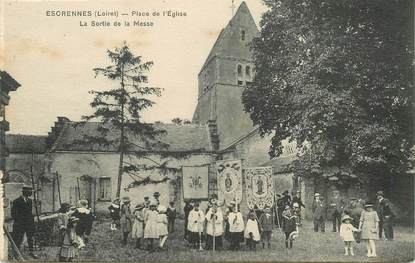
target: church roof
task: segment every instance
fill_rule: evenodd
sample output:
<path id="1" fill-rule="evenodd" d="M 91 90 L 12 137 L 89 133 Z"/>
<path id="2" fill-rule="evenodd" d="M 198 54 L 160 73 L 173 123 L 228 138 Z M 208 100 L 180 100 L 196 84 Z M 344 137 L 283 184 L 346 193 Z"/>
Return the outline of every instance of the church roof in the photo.
<path id="1" fill-rule="evenodd" d="M 241 19 L 243 16 L 246 17 L 245 22 L 249 27 L 249 29 L 254 29 L 256 34 L 258 31 L 254 20 L 252 16 L 246 3 L 242 2 L 237 10 L 235 14 L 232 18 L 228 23 L 224 29 L 222 29 L 203 65 L 200 71 L 201 72 L 213 57 L 222 54 L 223 50 L 228 51 L 229 47 L 227 47 L 225 42 L 226 38 L 228 38 L 231 33 L 233 25 L 237 25 L 241 23 Z"/>
<path id="2" fill-rule="evenodd" d="M 208 130 L 205 125 L 196 125 L 154 124 L 155 130 L 163 130 L 167 132 L 156 139 L 161 142 L 170 145 L 166 148 L 157 148 L 157 146 L 150 148 L 137 136 L 131 134 L 127 135 L 128 139 L 132 144 L 127 151 L 134 152 L 202 152 L 211 150 L 210 140 Z M 88 136 L 97 137 L 102 136 L 98 127 L 104 127 L 110 130 L 105 136 L 107 140 L 113 140 L 119 137 L 120 131 L 116 129 L 110 124 L 104 124 L 97 122 L 87 122 L 83 124 L 71 121 L 65 123 L 60 133 L 53 146 L 52 151 L 79 151 L 114 152 L 118 151 L 116 143 L 110 145 L 106 145 L 95 143 L 78 143 Z"/>
<path id="3" fill-rule="evenodd" d="M 5 139 L 6 143 L 6 147 L 9 153 L 13 154 L 17 153 L 22 154 L 28 154 L 33 153 L 38 154 L 47 152 L 47 146 L 46 142 L 47 136 L 21 135 L 23 134 L 7 134 Z"/>

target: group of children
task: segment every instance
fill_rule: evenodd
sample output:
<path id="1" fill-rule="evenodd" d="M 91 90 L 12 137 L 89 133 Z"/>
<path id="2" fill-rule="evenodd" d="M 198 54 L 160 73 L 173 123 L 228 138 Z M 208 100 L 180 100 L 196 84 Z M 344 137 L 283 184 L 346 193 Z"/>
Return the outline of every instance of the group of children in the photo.
<path id="1" fill-rule="evenodd" d="M 270 207 L 266 205 L 260 215 L 254 209 L 249 212 L 246 223 L 236 203 L 232 202 L 225 213 L 222 212 L 215 198 L 211 198 L 205 215 L 199 206 L 198 201 L 194 203 L 185 215 L 186 232 L 184 237 L 196 248 L 202 249 L 204 240 L 206 249 L 223 249 L 222 236 L 230 243 L 229 250 L 239 250 L 241 243 L 245 240 L 247 249 L 255 250 L 258 243 L 262 242 L 262 248 L 271 248 L 271 239 L 273 226 L 277 223 L 285 235 L 285 245 L 287 249 L 291 249 L 294 241 L 299 233 L 298 229 L 300 216 L 298 206 L 295 202 L 292 206 L 286 204 L 281 216 L 275 220 Z M 158 249 L 164 249 L 169 233 L 174 230 L 174 223 L 177 213 L 174 207 L 174 202 L 170 202 L 168 209 L 159 203 L 157 194 L 154 201 L 150 202 L 147 196 L 143 203 L 138 203 L 132 212 L 130 206 L 131 202 L 129 197 L 123 197 L 121 205 L 119 199 L 115 199 L 108 209 L 112 220 L 110 228 L 115 231 L 119 225 L 122 235 L 122 244 L 126 244 L 131 233 L 131 238 L 136 241 L 135 246 L 139 249 L 153 250 L 156 243 Z M 93 216 L 86 200 L 79 200 L 77 207 L 71 207 L 67 204 L 63 204 L 59 214 L 59 223 L 61 235 L 61 247 L 59 253 L 59 261 L 72 261 L 78 254 L 78 250 L 83 248 L 88 241 L 92 226 Z M 366 241 L 367 257 L 376 257 L 376 250 L 375 241 L 378 237 L 379 219 L 377 212 L 373 210 L 373 205 L 368 203 L 361 213 L 358 225 L 347 213 L 343 215 L 339 234 L 345 245 L 345 255 L 354 255 L 353 242 L 362 240 Z"/>
<path id="2" fill-rule="evenodd" d="M 111 230 L 117 230 L 116 226 L 119 225 L 123 236 L 122 242 L 125 246 L 131 233 L 131 239 L 135 240 L 137 249 L 144 249 L 153 250 L 156 242 L 158 250 L 165 248 L 165 243 L 168 237 L 169 227 L 171 232 L 175 228 L 173 227 L 175 215 L 174 202 L 170 202 L 169 208 L 159 204 L 157 198 L 154 202 L 150 202 L 148 196 L 143 203 L 138 203 L 132 211 L 130 206 L 131 202 L 129 197 L 123 197 L 123 201 L 121 207 L 118 199 L 114 201 L 109 208 L 111 219 L 112 217 Z"/>
<path id="3" fill-rule="evenodd" d="M 212 249 L 214 239 L 215 243 L 215 249 L 222 249 L 222 236 L 230 243 L 229 250 L 240 250 L 242 242 L 246 241 L 246 247 L 250 250 L 255 250 L 257 244 L 261 242 L 264 249 L 267 244 L 267 248 L 271 248 L 271 239 L 274 223 L 274 219 L 270 206 L 265 206 L 262 213 L 258 216 L 253 209 L 249 213 L 245 224 L 243 216 L 237 205 L 233 202 L 229 205 L 227 213 L 223 214 L 215 199 L 212 198 L 205 217 L 203 212 L 199 207 L 199 203 L 195 202 L 187 217 L 187 232 L 189 242 L 196 248 L 202 249 L 202 244 L 204 229 L 206 226 L 206 249 Z M 286 249 L 292 248 L 293 241 L 298 235 L 298 216 L 295 209 L 288 206 L 284 212 L 283 211 L 281 226 L 286 236 Z"/>

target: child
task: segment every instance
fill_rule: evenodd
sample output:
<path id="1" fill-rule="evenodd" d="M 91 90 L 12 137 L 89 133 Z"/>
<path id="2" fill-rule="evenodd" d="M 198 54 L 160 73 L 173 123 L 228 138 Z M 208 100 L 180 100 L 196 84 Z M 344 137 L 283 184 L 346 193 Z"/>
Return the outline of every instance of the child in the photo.
<path id="1" fill-rule="evenodd" d="M 78 206 L 74 212 L 70 215 L 79 219 L 79 223 L 78 221 L 75 231 L 76 229 L 76 233 L 82 240 L 82 241 L 80 245 L 80 249 L 85 246 L 84 244 L 88 243 L 88 236 L 90 231 L 90 227 L 92 223 L 93 219 L 90 209 L 88 209 L 88 201 L 84 199 L 78 201 Z"/>
<path id="2" fill-rule="evenodd" d="M 231 202 L 230 213 L 229 211 L 228 218 L 229 227 L 230 245 L 230 249 L 233 250 L 239 250 L 240 248 L 240 243 L 243 242 L 244 236 L 244 223 L 242 214 L 239 212 L 237 206 L 235 202 Z"/>
<path id="3" fill-rule="evenodd" d="M 218 207 L 215 201 L 210 204 L 212 205 L 206 215 L 206 219 L 207 223 L 206 228 L 206 249 L 210 250 L 213 249 L 217 250 L 222 248 L 223 223 L 223 216 L 221 211 Z"/>
<path id="4" fill-rule="evenodd" d="M 120 201 L 117 197 L 108 208 L 110 215 L 112 219 L 111 228 L 111 230 L 117 230 L 117 225 L 119 224 L 120 216 Z"/>
<path id="5" fill-rule="evenodd" d="M 284 231 L 285 235 L 285 244 L 287 249 L 291 249 L 293 245 L 294 235 L 295 237 L 295 232 L 297 232 L 297 222 L 296 217 L 291 210 L 291 207 L 288 205 L 286 205 L 284 210 L 282 214 L 282 230 Z"/>
<path id="6" fill-rule="evenodd" d="M 132 228 L 132 239 L 136 239 L 136 244 L 135 248 L 140 249 L 140 240 L 143 239 L 144 235 L 144 224 L 145 214 L 144 207 L 145 207 L 144 203 L 140 203 L 136 205 L 133 215 L 134 218 L 134 222 Z"/>
<path id="7" fill-rule="evenodd" d="M 63 240 L 59 253 L 59 261 L 62 262 L 71 262 L 75 258 L 78 256 L 78 249 L 79 245 L 77 236 L 75 230 L 76 226 L 79 221 L 79 219 L 75 217 L 71 217 L 68 221 Z"/>
<path id="8" fill-rule="evenodd" d="M 350 251 L 350 255 L 354 256 L 354 250 L 353 252 L 352 242 L 355 241 L 353 233 L 359 231 L 358 229 L 354 227 L 351 223 L 352 219 L 349 215 L 345 215 L 342 219 L 342 223 L 340 227 L 340 236 L 343 240 L 345 244 L 345 253 L 346 257 L 349 253 L 349 249 Z"/>
<path id="9" fill-rule="evenodd" d="M 121 207 L 120 214 L 120 221 L 121 231 L 123 236 L 122 243 L 124 245 L 128 244 L 127 243 L 128 236 L 132 229 L 132 215 L 130 205 L 130 199 L 128 196 L 124 196 L 126 197 L 123 197 L 123 203 Z"/>
<path id="10" fill-rule="evenodd" d="M 150 205 L 150 210 L 147 211 L 145 215 L 145 219 L 144 238 L 146 239 L 147 243 L 147 249 L 150 251 L 154 250 L 153 249 L 153 244 L 154 240 L 159 238 L 157 227 L 158 227 L 158 222 L 157 224 L 158 216 L 158 212 L 156 211 L 157 205 L 154 201 Z"/>
<path id="11" fill-rule="evenodd" d="M 258 223 L 255 212 L 251 212 L 248 217 L 248 218 L 245 229 L 245 233 L 246 243 L 247 247 L 251 250 L 255 250 L 256 248 L 256 243 L 261 240 L 260 239 L 259 228 Z"/>
<path id="12" fill-rule="evenodd" d="M 191 244 L 192 242 L 193 248 L 197 248 L 197 247 L 201 248 L 202 237 L 203 231 L 203 225 L 205 220 L 205 216 L 202 210 L 199 209 L 199 203 L 195 201 L 193 210 L 190 211 L 188 218 L 188 222 L 189 240 Z"/>
<path id="13" fill-rule="evenodd" d="M 166 213 L 168 221 L 168 229 L 169 233 L 173 232 L 174 230 L 174 226 L 176 215 L 176 208 L 174 206 L 175 204 L 172 200 L 169 204 L 169 206 Z"/>
<path id="14" fill-rule="evenodd" d="M 367 257 L 377 257 L 376 250 L 376 246 L 374 241 L 378 239 L 379 218 L 377 212 L 373 210 L 373 204 L 368 203 L 364 206 L 365 210 L 361 214 L 359 228 L 361 231 L 361 240 L 365 240 L 366 242 L 367 253 Z"/>
<path id="15" fill-rule="evenodd" d="M 264 211 L 264 213 L 260 216 L 259 223 L 260 228 L 261 232 L 262 247 L 265 248 L 265 243 L 267 243 L 269 249 L 271 246 L 270 241 L 272 232 L 273 224 L 274 224 L 273 219 L 271 212 L 271 210 L 269 206 L 265 206 Z"/>
<path id="16" fill-rule="evenodd" d="M 164 248 L 164 244 L 168 237 L 168 221 L 166 213 L 167 209 L 165 206 L 161 205 L 159 205 L 158 208 L 158 212 L 159 212 L 157 220 L 157 228 L 159 239 L 159 248 L 162 249 Z"/>

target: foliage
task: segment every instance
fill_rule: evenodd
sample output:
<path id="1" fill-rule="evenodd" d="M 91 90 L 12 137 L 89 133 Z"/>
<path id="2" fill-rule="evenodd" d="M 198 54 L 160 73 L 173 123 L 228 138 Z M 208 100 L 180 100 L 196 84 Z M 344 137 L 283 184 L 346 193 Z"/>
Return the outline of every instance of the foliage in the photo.
<path id="1" fill-rule="evenodd" d="M 191 121 L 186 119 L 182 119 L 178 117 L 174 118 L 170 121 L 173 121 L 171 122 L 178 125 L 187 124 L 191 124 Z"/>
<path id="2" fill-rule="evenodd" d="M 119 86 L 110 90 L 100 91 L 90 91 L 94 96 L 93 100 L 90 104 L 94 111 L 91 115 L 82 117 L 85 121 L 89 121 L 93 119 L 98 119 L 103 124 L 98 127 L 99 136 L 84 136 L 83 141 L 94 144 L 106 145 L 117 144 L 120 154 L 119 169 L 117 189 L 117 196 L 120 195 L 121 180 L 122 176 L 125 172 L 134 173 L 139 171 L 139 167 L 124 162 L 124 153 L 134 154 L 140 157 L 145 156 L 147 151 L 151 149 L 165 149 L 169 146 L 163 143 L 158 139 L 160 135 L 166 134 L 164 130 L 157 129 L 153 124 L 142 122 L 142 112 L 155 104 L 149 97 L 161 96 L 161 89 L 156 87 L 152 87 L 148 85 L 148 79 L 147 74 L 154 63 L 149 61 L 144 62 L 141 57 L 133 54 L 125 42 L 122 47 L 117 48 L 113 51 L 108 50 L 107 54 L 111 61 L 110 66 L 94 69 L 96 76 L 101 75 L 117 83 Z M 113 139 L 109 139 L 106 135 L 114 129 L 120 134 Z M 129 139 L 133 137 L 138 138 L 144 143 L 144 146 L 139 146 Z M 129 150 L 138 147 L 143 151 L 133 152 Z"/>
<path id="3" fill-rule="evenodd" d="M 407 171 L 413 132 L 413 82 L 412 1 L 402 0 L 357 1 L 351 0 L 337 1 L 285 0 L 281 1 L 263 0 L 269 9 L 262 17 L 260 35 L 253 40 L 254 59 L 256 75 L 252 84 L 246 88 L 243 94 L 243 101 L 245 109 L 250 115 L 255 124 L 259 125 L 261 134 L 273 134 L 270 156 L 275 157 L 282 153 L 282 141 L 287 138 L 297 141 L 297 146 L 302 149 L 301 156 L 294 164 L 301 175 L 327 175 L 324 170 L 338 168 L 329 175 L 331 179 L 340 180 L 358 176 L 362 179 L 370 175 L 387 175 L 403 173 Z"/>

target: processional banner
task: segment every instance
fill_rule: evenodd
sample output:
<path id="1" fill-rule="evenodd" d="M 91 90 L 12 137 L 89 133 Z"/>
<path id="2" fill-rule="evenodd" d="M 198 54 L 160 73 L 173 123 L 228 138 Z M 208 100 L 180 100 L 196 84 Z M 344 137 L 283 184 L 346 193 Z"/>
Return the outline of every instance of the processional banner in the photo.
<path id="1" fill-rule="evenodd" d="M 274 196 L 272 176 L 272 167 L 257 167 L 253 168 L 245 168 L 246 190 L 247 200 L 247 204 L 250 209 L 253 209 L 255 205 L 260 209 L 262 209 L 267 205 L 272 207 L 274 200 Z"/>
<path id="2" fill-rule="evenodd" d="M 185 200 L 194 199 L 208 199 L 208 166 L 200 166 L 196 167 L 182 167 L 183 177 L 183 196 Z"/>
<path id="3" fill-rule="evenodd" d="M 217 179 L 218 189 L 218 202 L 224 202 L 227 204 L 235 200 L 238 205 L 242 199 L 242 171 L 241 160 L 225 160 L 216 162 Z"/>

